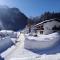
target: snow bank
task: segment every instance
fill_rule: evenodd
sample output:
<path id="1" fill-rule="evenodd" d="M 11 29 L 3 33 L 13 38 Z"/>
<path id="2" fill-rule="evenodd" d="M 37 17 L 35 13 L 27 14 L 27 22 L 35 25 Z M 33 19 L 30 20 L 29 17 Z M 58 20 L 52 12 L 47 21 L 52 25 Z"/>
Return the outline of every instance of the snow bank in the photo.
<path id="1" fill-rule="evenodd" d="M 24 48 L 29 49 L 43 49 L 51 47 L 58 41 L 60 40 L 60 35 L 57 31 L 56 33 L 54 33 L 47 35 L 41 35 L 37 37 L 32 36 L 28 36 L 28 34 L 25 39 Z"/>
<path id="2" fill-rule="evenodd" d="M 15 32 L 11 30 L 1 30 L 0 32 L 0 36 L 4 37 L 9 36 L 12 38 L 17 38 L 17 32 Z"/>
<path id="3" fill-rule="evenodd" d="M 16 47 L 14 44 L 13 46 L 12 46 L 2 53 L 1 54 L 1 55 L 4 59 L 7 55 L 8 57 L 8 54 L 12 52 Z"/>
<path id="4" fill-rule="evenodd" d="M 9 36 L 7 37 L 1 39 L 3 40 L 0 40 L 0 53 L 4 52 L 6 50 L 13 45 L 17 44 L 16 43 L 16 38 L 10 38 Z"/>
<path id="5" fill-rule="evenodd" d="M 0 53 L 4 52 L 5 50 L 13 45 L 13 43 L 10 37 L 5 37 L 7 38 L 2 38 L 4 39 L 0 40 Z"/>
<path id="6" fill-rule="evenodd" d="M 17 39 L 19 35 L 20 34 L 17 34 L 21 32 L 16 32 L 9 30 L 1 30 L 0 33 L 0 53 L 4 52 L 5 50 L 13 45 L 17 42 Z"/>

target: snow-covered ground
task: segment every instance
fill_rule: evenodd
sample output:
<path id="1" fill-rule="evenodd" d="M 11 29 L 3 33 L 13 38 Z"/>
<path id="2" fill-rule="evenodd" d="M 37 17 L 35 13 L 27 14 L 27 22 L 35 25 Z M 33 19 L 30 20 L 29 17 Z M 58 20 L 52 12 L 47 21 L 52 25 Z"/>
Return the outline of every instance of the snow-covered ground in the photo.
<path id="1" fill-rule="evenodd" d="M 60 60 L 60 33 L 58 32 L 51 34 L 49 36 L 48 35 L 40 35 L 40 36 L 38 36 L 38 38 L 34 37 L 33 36 L 31 37 L 25 34 L 24 36 L 24 33 L 21 33 L 20 35 L 18 34 L 19 36 L 18 40 L 19 42 L 14 45 L 12 47 L 9 48 L 4 52 L 0 55 L 5 58 L 5 60 Z M 37 40 L 39 42 L 40 41 L 44 42 L 44 41 L 48 41 L 51 40 L 52 43 L 52 40 L 54 40 L 55 42 L 54 42 L 55 43 L 54 45 L 56 45 L 56 46 L 54 46 L 52 48 L 49 49 L 41 50 L 40 49 L 33 49 L 33 50 L 32 49 L 28 50 L 24 48 L 24 45 L 26 41 L 25 41 L 25 37 L 28 37 L 29 39 L 31 39 L 30 42 L 32 39 L 36 39 L 34 40 L 36 42 L 35 40 Z M 28 43 L 26 44 L 26 47 L 27 47 Z M 33 44 L 32 46 L 35 45 Z M 48 39 L 46 39 L 47 37 Z M 57 41 L 59 41 L 58 43 Z M 39 37 L 41 37 L 39 38 Z M 55 38 L 53 39 L 53 38 Z M 31 44 L 29 43 L 31 45 Z M 51 46 L 53 46 L 51 45 Z M 56 40 L 55 39 L 56 39 Z M 43 40 L 43 41 L 42 41 Z M 56 42 L 56 43 L 55 43 Z M 38 45 L 37 45 L 38 46 Z M 30 47 L 30 46 L 29 46 Z"/>
<path id="2" fill-rule="evenodd" d="M 60 34 L 56 32 L 57 33 L 53 33 L 48 35 L 40 35 L 36 37 L 27 35 L 25 38 L 25 42 L 24 47 L 27 49 L 44 49 L 52 47 L 53 45 L 57 43 L 60 39 Z"/>
<path id="3" fill-rule="evenodd" d="M 30 50 L 24 49 L 24 40 L 25 40 L 24 34 L 21 34 L 18 40 L 19 42 L 15 46 L 11 47 L 11 50 L 9 49 L 9 51 L 8 50 L 6 52 L 3 52 L 1 55 L 3 57 L 5 58 L 5 60 L 15 60 L 18 59 L 21 60 L 21 59 L 29 59 L 29 58 L 31 59 L 31 58 L 35 58 L 35 57 L 39 56 L 38 54 L 32 52 L 32 51 L 29 51 Z M 20 41 L 19 40 L 20 40 Z M 10 53 L 9 53 L 10 52 Z"/>
<path id="4" fill-rule="evenodd" d="M 16 32 L 9 30 L 1 30 L 0 33 L 0 37 L 5 37 L 10 36 L 12 38 L 17 38 L 17 32 Z"/>
<path id="5" fill-rule="evenodd" d="M 18 33 L 17 35 L 18 32 L 14 32 L 9 30 L 10 31 L 5 30 L 1 30 L 3 31 L 0 31 L 0 54 L 9 48 L 16 43 Z"/>
<path id="6" fill-rule="evenodd" d="M 1 31 L 0 32 L 0 53 L 4 52 L 4 51 L 16 43 L 17 37 L 17 33 L 12 31 L 3 30 Z"/>
<path id="7" fill-rule="evenodd" d="M 4 52 L 4 51 L 13 45 L 13 42 L 11 38 L 10 37 L 6 37 L 1 40 L 0 41 L 0 53 Z"/>

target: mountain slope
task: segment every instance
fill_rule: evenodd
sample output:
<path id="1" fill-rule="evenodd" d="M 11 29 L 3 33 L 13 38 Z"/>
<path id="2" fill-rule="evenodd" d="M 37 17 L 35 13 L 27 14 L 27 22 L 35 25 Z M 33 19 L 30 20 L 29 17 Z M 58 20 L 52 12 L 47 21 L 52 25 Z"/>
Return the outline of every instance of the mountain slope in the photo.
<path id="1" fill-rule="evenodd" d="M 12 8 L 4 7 L 0 7 L 0 23 L 1 21 L 0 27 L 0 31 L 1 29 L 10 30 L 14 30 L 15 31 L 23 29 L 27 23 L 27 17 L 21 12 L 20 12 L 18 8 Z M 3 26 L 3 27 L 2 28 L 2 26 Z"/>

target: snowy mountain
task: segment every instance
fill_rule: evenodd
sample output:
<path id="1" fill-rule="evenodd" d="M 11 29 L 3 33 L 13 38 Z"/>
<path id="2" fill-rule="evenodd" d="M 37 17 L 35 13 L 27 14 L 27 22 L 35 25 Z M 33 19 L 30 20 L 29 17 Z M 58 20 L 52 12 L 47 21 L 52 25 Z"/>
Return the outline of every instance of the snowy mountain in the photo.
<path id="1" fill-rule="evenodd" d="M 14 30 L 15 31 L 23 29 L 27 23 L 27 17 L 21 12 L 20 11 L 18 8 L 11 8 L 3 6 L 0 6 L 0 29 L 9 30 Z"/>

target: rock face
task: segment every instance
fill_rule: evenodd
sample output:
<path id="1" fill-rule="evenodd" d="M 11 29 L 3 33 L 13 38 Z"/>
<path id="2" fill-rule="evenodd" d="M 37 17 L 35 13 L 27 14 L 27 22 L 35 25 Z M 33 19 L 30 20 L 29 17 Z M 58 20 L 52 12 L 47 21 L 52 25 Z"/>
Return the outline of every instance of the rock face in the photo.
<path id="1" fill-rule="evenodd" d="M 0 31 L 1 29 L 10 30 L 14 30 L 15 31 L 23 29 L 26 25 L 27 23 L 27 18 L 24 14 L 20 12 L 18 8 L 14 8 L 4 7 L 0 7 Z"/>

